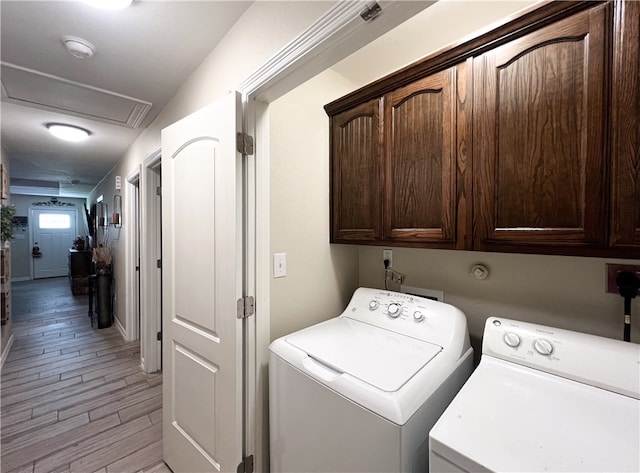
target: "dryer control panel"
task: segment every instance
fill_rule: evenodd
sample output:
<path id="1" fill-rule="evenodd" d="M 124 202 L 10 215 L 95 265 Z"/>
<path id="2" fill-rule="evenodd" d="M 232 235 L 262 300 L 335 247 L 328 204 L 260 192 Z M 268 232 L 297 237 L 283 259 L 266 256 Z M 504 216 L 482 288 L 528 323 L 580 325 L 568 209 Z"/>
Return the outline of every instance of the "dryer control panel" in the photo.
<path id="1" fill-rule="evenodd" d="M 355 292 L 348 306 L 341 316 L 347 317 L 398 333 L 439 345 L 444 348 L 450 346 L 456 340 L 465 340 L 464 346 L 469 346 L 469 340 L 465 315 L 458 309 L 452 305 L 413 295 L 384 290 L 368 288 L 359 288 Z"/>
<path id="2" fill-rule="evenodd" d="M 572 331 L 496 317 L 491 317 L 486 321 L 483 339 L 482 357 L 486 355 L 553 374 L 636 398 L 640 400 L 640 345 Z"/>

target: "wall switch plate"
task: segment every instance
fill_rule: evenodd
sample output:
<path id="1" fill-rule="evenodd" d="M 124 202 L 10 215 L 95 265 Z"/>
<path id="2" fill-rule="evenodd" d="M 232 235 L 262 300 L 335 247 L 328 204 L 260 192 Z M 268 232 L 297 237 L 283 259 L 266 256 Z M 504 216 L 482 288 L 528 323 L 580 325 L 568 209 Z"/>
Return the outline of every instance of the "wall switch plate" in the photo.
<path id="1" fill-rule="evenodd" d="M 273 260 L 273 278 L 279 278 L 287 276 L 286 267 L 286 253 L 274 253 Z"/>
<path id="2" fill-rule="evenodd" d="M 619 294 L 619 290 L 616 281 L 617 274 L 620 272 L 628 271 L 636 274 L 636 276 L 640 277 L 640 265 L 631 265 L 619 264 L 607 263 L 606 266 L 607 272 L 606 289 L 606 293 Z M 640 289 L 638 293 L 640 296 Z"/>

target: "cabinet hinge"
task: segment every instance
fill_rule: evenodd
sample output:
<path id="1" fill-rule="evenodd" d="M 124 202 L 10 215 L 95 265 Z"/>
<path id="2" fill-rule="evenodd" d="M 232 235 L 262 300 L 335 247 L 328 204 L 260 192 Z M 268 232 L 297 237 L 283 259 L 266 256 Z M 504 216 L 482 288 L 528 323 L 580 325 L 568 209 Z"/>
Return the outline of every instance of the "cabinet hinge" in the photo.
<path id="1" fill-rule="evenodd" d="M 254 459 L 253 455 L 250 455 L 246 457 L 243 457 L 243 461 L 239 464 L 237 469 L 237 473 L 253 473 L 254 469 Z"/>
<path id="2" fill-rule="evenodd" d="M 162 341 L 162 332 L 160 331 L 158 332 L 157 333 L 157 339 L 158 341 Z"/>
<path id="3" fill-rule="evenodd" d="M 238 132 L 236 142 L 237 151 L 245 155 L 254 155 L 254 142 L 253 137 L 249 135 L 244 133 Z"/>
<path id="4" fill-rule="evenodd" d="M 237 300 L 237 318 L 242 319 L 247 318 L 255 314 L 255 300 L 253 296 L 247 296 Z"/>
<path id="5" fill-rule="evenodd" d="M 158 259 L 156 263 L 158 269 L 162 269 L 162 260 L 160 259 Z"/>

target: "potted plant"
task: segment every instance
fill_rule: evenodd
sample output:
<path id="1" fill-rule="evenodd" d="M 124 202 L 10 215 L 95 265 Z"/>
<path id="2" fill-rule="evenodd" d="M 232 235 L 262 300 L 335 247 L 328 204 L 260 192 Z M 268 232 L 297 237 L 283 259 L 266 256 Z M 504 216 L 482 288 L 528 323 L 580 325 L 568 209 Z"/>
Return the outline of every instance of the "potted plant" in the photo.
<path id="1" fill-rule="evenodd" d="M 8 242 L 14 239 L 13 232 L 14 230 L 13 221 L 16 211 L 15 207 L 12 205 L 1 205 L 0 226 L 0 239 L 2 243 Z"/>

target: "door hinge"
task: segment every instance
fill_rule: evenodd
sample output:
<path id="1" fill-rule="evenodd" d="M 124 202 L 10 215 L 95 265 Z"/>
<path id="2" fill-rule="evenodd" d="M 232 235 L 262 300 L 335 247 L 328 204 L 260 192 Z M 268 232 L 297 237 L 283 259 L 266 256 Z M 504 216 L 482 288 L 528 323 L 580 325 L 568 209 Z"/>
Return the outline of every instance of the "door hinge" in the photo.
<path id="1" fill-rule="evenodd" d="M 255 313 L 255 300 L 253 296 L 247 296 L 237 300 L 237 318 L 240 319 L 248 318 Z"/>
<path id="2" fill-rule="evenodd" d="M 159 186 L 157 187 L 156 188 L 156 195 L 158 196 L 162 196 L 162 188 L 163 187 Z"/>
<path id="3" fill-rule="evenodd" d="M 239 464 L 237 469 L 237 473 L 253 473 L 254 469 L 254 459 L 253 455 L 250 455 L 246 457 L 243 457 L 243 461 Z"/>
<path id="4" fill-rule="evenodd" d="M 160 259 L 158 259 L 156 263 L 158 269 L 162 269 L 162 260 Z"/>
<path id="5" fill-rule="evenodd" d="M 160 331 L 158 332 L 157 333 L 157 339 L 158 341 L 162 341 L 162 332 Z"/>
<path id="6" fill-rule="evenodd" d="M 254 142 L 253 137 L 249 135 L 244 133 L 238 132 L 236 136 L 237 136 L 236 146 L 238 152 L 244 155 L 254 155 Z"/>

